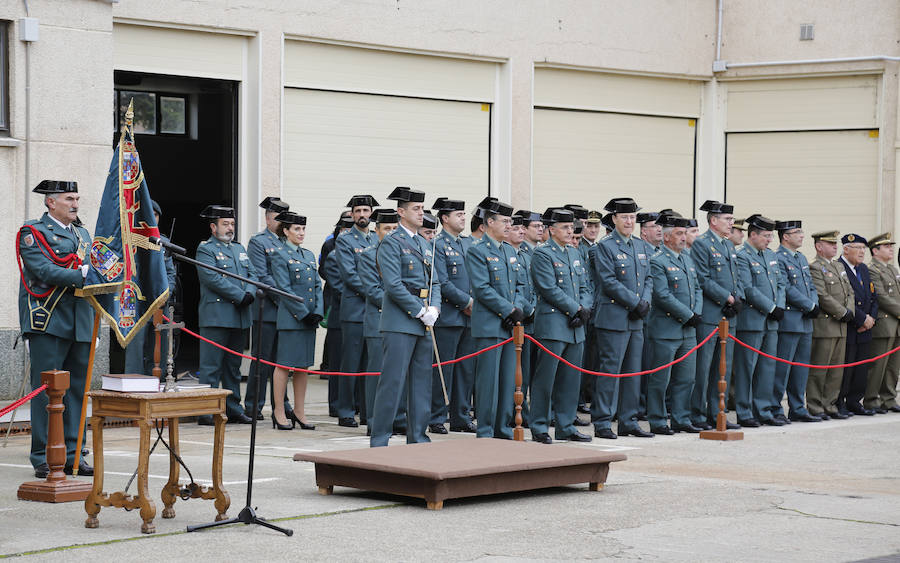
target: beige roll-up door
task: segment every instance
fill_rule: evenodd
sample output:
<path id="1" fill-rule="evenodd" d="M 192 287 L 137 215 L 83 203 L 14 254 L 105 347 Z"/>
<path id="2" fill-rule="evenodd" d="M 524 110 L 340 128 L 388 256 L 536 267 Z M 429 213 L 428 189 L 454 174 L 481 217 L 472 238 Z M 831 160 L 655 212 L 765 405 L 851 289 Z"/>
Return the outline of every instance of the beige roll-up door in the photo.
<path id="1" fill-rule="evenodd" d="M 692 119 L 595 112 L 534 109 L 534 161 L 532 207 L 536 210 L 567 203 L 579 203 L 591 209 L 601 209 L 612 197 L 633 197 L 643 209 L 657 211 L 668 206 L 690 217 L 694 195 L 695 147 L 696 120 Z"/>
<path id="2" fill-rule="evenodd" d="M 115 23 L 113 27 L 113 56 L 115 69 L 171 75 L 242 80 L 247 37 L 238 35 Z"/>
<path id="3" fill-rule="evenodd" d="M 803 250 L 809 254 L 812 245 L 810 234 L 823 230 L 838 229 L 844 233 L 853 231 L 868 238 L 879 231 L 876 205 L 878 178 L 878 130 L 842 131 L 755 133 L 733 133 L 727 135 L 726 200 L 735 205 L 735 215 L 741 218 L 753 213 L 761 213 L 776 220 L 801 219 L 808 237 Z"/>
<path id="4" fill-rule="evenodd" d="M 409 186 L 426 191 L 426 205 L 430 206 L 437 197 L 444 196 L 465 200 L 469 209 L 489 193 L 489 170 L 490 104 L 286 88 L 284 99 L 284 170 L 282 198 L 291 204 L 291 209 L 308 216 L 307 236 L 304 246 L 317 252 L 350 198 L 353 194 L 371 194 L 385 207 L 396 206 L 385 198 L 395 186 Z"/>

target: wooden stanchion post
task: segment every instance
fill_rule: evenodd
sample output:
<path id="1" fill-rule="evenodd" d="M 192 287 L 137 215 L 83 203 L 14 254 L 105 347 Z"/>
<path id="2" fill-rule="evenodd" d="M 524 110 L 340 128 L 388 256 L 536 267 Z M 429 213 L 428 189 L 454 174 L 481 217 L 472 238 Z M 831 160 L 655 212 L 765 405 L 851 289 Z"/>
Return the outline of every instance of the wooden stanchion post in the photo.
<path id="1" fill-rule="evenodd" d="M 516 366 L 515 373 L 515 391 L 514 395 L 515 413 L 515 425 L 513 437 L 514 441 L 524 441 L 524 430 L 522 426 L 523 421 L 522 414 L 522 407 L 524 400 L 524 394 L 522 388 L 523 383 L 522 364 L 522 352 L 524 340 L 524 326 L 518 323 L 513 327 L 513 340 L 515 347 Z"/>
<path id="2" fill-rule="evenodd" d="M 62 414 L 65 409 L 63 398 L 69 386 L 69 371 L 50 370 L 41 373 L 41 383 L 47 385 L 48 404 L 47 409 L 49 415 L 47 435 L 46 458 L 50 471 L 45 481 L 36 481 L 26 482 L 20 485 L 17 495 L 19 499 L 55 503 L 85 500 L 91 490 L 92 484 L 86 481 L 68 480 L 63 470 L 66 462 L 66 449 Z"/>
<path id="3" fill-rule="evenodd" d="M 727 431 L 726 423 L 727 421 L 725 411 L 726 406 L 725 401 L 727 390 L 727 382 L 726 378 L 727 368 L 727 347 L 729 331 L 727 319 L 723 317 L 719 324 L 718 331 L 720 351 L 718 390 L 719 392 L 719 400 L 716 429 L 701 431 L 699 437 L 703 439 L 726 441 L 743 440 L 743 431 Z"/>

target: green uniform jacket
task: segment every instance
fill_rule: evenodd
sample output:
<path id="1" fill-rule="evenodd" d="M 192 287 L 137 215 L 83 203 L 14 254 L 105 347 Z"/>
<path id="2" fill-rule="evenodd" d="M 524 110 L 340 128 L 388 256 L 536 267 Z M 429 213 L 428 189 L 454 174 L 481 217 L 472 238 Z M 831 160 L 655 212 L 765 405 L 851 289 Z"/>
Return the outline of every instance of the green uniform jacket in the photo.
<path id="1" fill-rule="evenodd" d="M 435 269 L 437 277 L 441 280 L 441 293 L 443 304 L 441 308 L 441 314 L 436 324 L 437 327 L 465 327 L 469 325 L 470 317 L 462 313 L 469 303 L 471 299 L 468 275 L 465 266 L 465 251 L 461 237 L 455 237 L 442 230 L 436 237 L 434 242 L 435 254 Z"/>
<path id="2" fill-rule="evenodd" d="M 729 295 L 743 299 L 744 295 L 739 286 L 737 271 L 737 258 L 733 243 L 725 239 L 720 239 L 710 229 L 696 238 L 690 250 L 690 255 L 694 262 L 697 269 L 698 276 L 704 295 L 703 322 L 707 324 L 718 324 L 722 317 L 722 308 L 726 305 Z"/>
<path id="3" fill-rule="evenodd" d="M 384 292 L 380 325 L 381 332 L 397 332 L 421 336 L 425 336 L 425 326 L 416 316 L 425 304 L 441 308 L 441 296 L 440 281 L 435 271 L 434 279 L 429 280 L 432 258 L 430 245 L 418 234 L 410 236 L 402 225 L 382 239 L 377 249 L 376 262 L 381 275 Z M 427 298 L 421 298 L 420 291 L 431 288 Z"/>
<path id="4" fill-rule="evenodd" d="M 650 339 L 671 339 L 676 340 L 694 336 L 696 332 L 694 327 L 683 326 L 694 314 L 700 315 L 702 311 L 703 296 L 693 259 L 683 252 L 679 255 L 664 245 L 651 259 L 651 273 L 653 280 L 652 306 L 648 321 Z"/>
<path id="5" fill-rule="evenodd" d="M 878 312 L 875 325 L 872 331 L 872 338 L 887 338 L 900 335 L 900 274 L 894 264 L 886 264 L 877 260 L 873 260 L 868 264 L 878 301 Z"/>
<path id="6" fill-rule="evenodd" d="M 364 338 L 381 338 L 380 323 L 384 293 L 383 285 L 376 266 L 376 254 L 380 242 L 376 242 L 373 246 L 368 247 L 360 254 L 358 264 L 358 273 L 363 285 L 366 303 L 363 334 Z"/>
<path id="7" fill-rule="evenodd" d="M 247 253 L 260 281 L 274 287 L 275 281 L 272 275 L 272 255 L 281 249 L 284 243 L 278 236 L 267 229 L 252 236 L 248 242 Z M 275 322 L 277 318 L 278 296 L 273 294 L 267 294 L 268 301 L 263 310 L 263 322 Z M 255 305 L 251 310 L 255 321 L 256 314 Z"/>
<path id="8" fill-rule="evenodd" d="M 247 293 L 255 294 L 255 287 L 235 279 L 211 271 L 201 267 L 197 269 L 200 284 L 199 327 L 250 328 L 252 305 L 242 308 L 237 306 Z M 211 236 L 208 240 L 201 242 L 197 249 L 196 259 L 201 262 L 257 281 L 256 273 L 243 246 L 234 242 L 226 244 Z"/>
<path id="9" fill-rule="evenodd" d="M 91 236 L 85 228 L 72 225 L 75 233 L 70 233 L 53 220 L 47 212 L 40 219 L 29 221 L 22 228 L 19 249 L 23 264 L 24 283 L 37 295 L 56 287 L 46 298 L 32 297 L 20 283 L 19 292 L 19 306 L 20 326 L 23 334 L 35 333 L 51 335 L 78 342 L 90 342 L 92 334 L 93 308 L 85 299 L 74 295 L 74 290 L 83 287 L 84 279 L 80 269 L 65 268 L 54 263 L 44 255 L 29 226 L 43 235 L 53 252 L 59 257 L 80 251 L 87 259 L 91 244 Z"/>
<path id="10" fill-rule="evenodd" d="M 776 254 L 782 275 L 786 283 L 785 298 L 785 311 L 784 318 L 779 323 L 779 332 L 804 333 L 811 333 L 813 326 L 812 319 L 803 318 L 803 314 L 812 310 L 818 303 L 818 297 L 812 281 L 809 264 L 803 254 L 791 251 L 784 246 L 780 246 Z"/>
<path id="11" fill-rule="evenodd" d="M 355 226 L 346 232 L 341 234 L 337 238 L 334 251 L 343 284 L 340 313 L 340 321 L 363 323 L 365 311 L 365 300 L 362 283 L 357 270 L 358 255 L 378 240 L 376 235 L 368 231 L 362 232 Z"/>
<path id="12" fill-rule="evenodd" d="M 309 250 L 301 247 L 293 249 L 286 243 L 281 249 L 270 255 L 273 279 L 277 288 L 303 298 L 303 303 L 287 299 L 280 300 L 277 312 L 277 330 L 307 330 L 316 328 L 301 321 L 309 314 L 324 316 L 324 308 L 321 283 L 318 273 L 315 255 Z"/>
<path id="13" fill-rule="evenodd" d="M 738 330 L 751 331 L 778 330 L 778 321 L 767 316 L 776 307 L 785 308 L 785 282 L 782 277 L 776 254 L 767 248 L 759 251 L 746 242 L 737 251 L 738 275 L 739 285 L 744 295 L 745 305 L 738 317 Z"/>
<path id="14" fill-rule="evenodd" d="M 500 322 L 516 308 L 525 310 L 526 306 L 524 280 L 520 273 L 520 265 L 514 248 L 506 242 L 498 242 L 485 234 L 477 244 L 473 244 L 466 254 L 466 267 L 468 272 L 474 299 L 471 321 L 473 338 L 508 338 L 511 331 L 504 330 Z"/>
<path id="15" fill-rule="evenodd" d="M 594 280 L 594 324 L 597 328 L 616 331 L 639 330 L 643 327 L 643 319 L 630 319 L 628 313 L 642 301 L 651 302 L 652 296 L 652 279 L 650 275 L 650 257 L 647 252 L 649 245 L 636 237 L 631 237 L 631 247 L 618 231 L 614 231 L 606 236 L 590 249 L 591 263 Z"/>
<path id="16" fill-rule="evenodd" d="M 813 322 L 813 336 L 831 338 L 847 337 L 847 325 L 839 321 L 848 310 L 854 312 L 854 294 L 843 265 L 817 256 L 810 265 L 810 273 L 819 299 L 819 303 L 822 313 Z"/>
<path id="17" fill-rule="evenodd" d="M 537 297 L 534 334 L 536 338 L 553 340 L 570 343 L 579 343 L 585 340 L 585 326 L 573 328 L 568 325 L 569 320 L 574 317 L 580 308 L 590 309 L 593 299 L 587 279 L 588 275 L 583 265 L 582 253 L 570 246 L 562 247 L 551 238 L 546 244 L 536 248 L 531 260 L 531 272 Z"/>

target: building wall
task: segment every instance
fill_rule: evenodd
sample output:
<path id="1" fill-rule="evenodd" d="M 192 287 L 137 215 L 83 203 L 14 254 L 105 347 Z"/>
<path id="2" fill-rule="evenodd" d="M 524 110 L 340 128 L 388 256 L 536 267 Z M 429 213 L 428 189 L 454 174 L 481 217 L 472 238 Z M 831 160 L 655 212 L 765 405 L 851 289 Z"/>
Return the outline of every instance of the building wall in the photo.
<path id="1" fill-rule="evenodd" d="M 535 73 L 553 69 L 604 77 L 628 75 L 666 79 L 648 82 L 645 106 L 628 109 L 638 114 L 655 115 L 653 85 L 681 81 L 692 84 L 697 97 L 695 195 L 697 202 L 724 194 L 729 84 L 739 81 L 762 81 L 777 77 L 807 77 L 866 74 L 879 80 L 876 120 L 879 137 L 878 187 L 879 227 L 886 231 L 900 223 L 900 213 L 893 201 L 897 187 L 898 89 L 897 63 L 888 61 L 748 67 L 713 73 L 717 33 L 716 1 L 704 0 L 592 1 L 463 0 L 449 4 L 438 0 L 312 1 L 155 0 L 123 0 L 113 4 L 99 0 L 29 0 L 31 15 L 40 19 L 41 39 L 32 46 L 31 172 L 25 179 L 25 49 L 13 24 L 10 36 L 11 138 L 0 138 L 0 183 L 7 191 L 8 206 L 0 218 L 0 234 L 10 242 L 22 220 L 39 215 L 42 203 L 29 189 L 43 178 L 75 179 L 80 183 L 85 223 L 92 227 L 110 153 L 110 101 L 117 59 L 114 55 L 117 26 L 146 26 L 164 31 L 173 29 L 241 37 L 240 176 L 239 227 L 242 240 L 260 228 L 261 216 L 255 204 L 265 195 L 278 195 L 283 182 L 284 66 L 286 41 L 304 40 L 492 62 L 497 68 L 491 127 L 491 193 L 519 207 L 532 204 Z M 722 59 L 734 63 L 873 55 L 900 55 L 900 6 L 893 0 L 834 1 L 724 0 Z M 0 397 L 9 395 L 19 382 L 22 350 L 10 351 L 19 323 L 14 303 L 19 280 L 12 274 L 0 281 L 0 295 L 8 305 L 0 310 L 0 358 L 13 358 L 0 369 Z M 0 0 L 0 19 L 14 21 L 25 15 L 23 1 Z M 815 41 L 799 42 L 799 24 L 815 23 Z M 0 260 L 10 265 L 15 261 L 12 244 L 0 245 Z M 595 208 L 617 193 L 604 193 L 585 203 Z M 165 45 L 149 42 L 145 51 L 151 55 L 163 54 Z M 578 80 L 597 84 L 599 100 L 610 80 Z"/>

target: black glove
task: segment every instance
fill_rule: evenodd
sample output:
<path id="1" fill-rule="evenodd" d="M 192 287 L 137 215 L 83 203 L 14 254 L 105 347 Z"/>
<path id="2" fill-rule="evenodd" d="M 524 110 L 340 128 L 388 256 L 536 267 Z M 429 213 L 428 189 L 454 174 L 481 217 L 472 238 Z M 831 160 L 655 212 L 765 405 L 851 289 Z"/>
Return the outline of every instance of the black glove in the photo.
<path id="1" fill-rule="evenodd" d="M 855 316 L 853 312 L 848 309 L 845 313 L 840 320 L 840 322 L 847 323 L 849 323 L 855 319 Z"/>
<path id="2" fill-rule="evenodd" d="M 575 328 L 583 326 L 583 321 L 581 315 L 577 313 L 572 316 L 568 322 L 568 326 L 571 328 Z"/>
<path id="3" fill-rule="evenodd" d="M 769 319 L 777 321 L 781 321 L 784 316 L 784 310 L 780 307 L 776 306 L 768 315 Z"/>
<path id="4" fill-rule="evenodd" d="M 529 325 L 533 323 L 534 321 L 535 315 L 534 310 L 530 315 L 525 318 L 522 322 L 523 325 Z"/>
<path id="5" fill-rule="evenodd" d="M 722 307 L 722 314 L 727 318 L 731 318 L 735 317 L 738 313 L 733 304 L 727 304 Z"/>
<path id="6" fill-rule="evenodd" d="M 588 326 L 591 316 L 591 309 L 581 308 L 577 313 L 579 317 L 580 317 L 582 321 L 582 325 Z"/>
<path id="7" fill-rule="evenodd" d="M 818 304 L 816 304 L 811 310 L 803 314 L 803 318 L 809 319 L 813 319 L 817 318 L 820 312 L 820 308 Z"/>
<path id="8" fill-rule="evenodd" d="M 649 312 L 650 308 L 650 304 L 646 300 L 641 300 L 629 313 L 629 319 L 636 320 L 645 318 Z"/>
<path id="9" fill-rule="evenodd" d="M 507 316 L 513 323 L 513 326 L 517 322 L 522 322 L 525 318 L 524 311 L 517 307 Z"/>
<path id="10" fill-rule="evenodd" d="M 744 303 L 739 297 L 735 296 L 734 299 L 732 306 L 735 312 L 735 314 L 739 314 L 743 309 L 744 307 Z"/>
<path id="11" fill-rule="evenodd" d="M 310 313 L 300 320 L 305 324 L 310 327 L 316 327 L 319 322 L 323 320 L 323 316 L 315 313 Z"/>
<path id="12" fill-rule="evenodd" d="M 254 297 L 252 293 L 247 292 L 242 299 L 238 305 L 238 307 L 243 308 L 248 306 L 254 302 Z"/>
<path id="13" fill-rule="evenodd" d="M 684 324 L 684 326 L 693 327 L 698 327 L 701 323 L 701 316 L 697 315 L 698 314 L 693 314 Z"/>
<path id="14" fill-rule="evenodd" d="M 501 325 L 503 329 L 507 331 L 511 331 L 515 325 L 515 322 L 511 320 L 510 316 L 506 316 L 508 317 L 503 318 L 501 322 Z"/>

